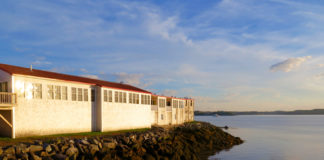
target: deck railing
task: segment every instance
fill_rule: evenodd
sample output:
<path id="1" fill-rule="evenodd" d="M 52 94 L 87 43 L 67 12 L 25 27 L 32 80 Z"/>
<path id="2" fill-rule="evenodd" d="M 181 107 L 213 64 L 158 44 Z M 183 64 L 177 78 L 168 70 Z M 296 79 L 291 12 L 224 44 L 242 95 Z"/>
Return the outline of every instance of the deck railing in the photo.
<path id="1" fill-rule="evenodd" d="M 0 92 L 0 106 L 9 106 L 7 107 L 15 105 L 17 102 L 17 98 L 15 93 L 4 92 Z"/>

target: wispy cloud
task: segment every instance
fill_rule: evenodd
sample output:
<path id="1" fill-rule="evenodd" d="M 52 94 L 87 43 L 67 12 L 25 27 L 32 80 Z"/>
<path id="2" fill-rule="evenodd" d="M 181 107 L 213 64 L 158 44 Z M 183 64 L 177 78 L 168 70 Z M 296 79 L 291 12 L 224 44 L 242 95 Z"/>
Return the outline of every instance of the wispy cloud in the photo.
<path id="1" fill-rule="evenodd" d="M 289 58 L 286 60 L 275 64 L 270 67 L 270 70 L 274 72 L 279 71 L 289 72 L 296 68 L 297 68 L 303 63 L 312 58 L 310 57 L 312 56 L 307 56 L 305 57 Z"/>
<path id="2" fill-rule="evenodd" d="M 100 78 L 96 75 L 84 74 L 82 75 L 80 75 L 80 76 L 93 79 L 98 79 Z"/>
<path id="3" fill-rule="evenodd" d="M 324 90 L 322 76 L 324 41 L 322 30 L 324 13 L 324 2 L 315 1 L 303 1 L 279 0 L 264 1 L 252 0 L 239 1 L 233 0 L 210 1 L 203 3 L 196 1 L 180 2 L 169 0 L 158 3 L 154 1 L 128 1 L 122 0 L 102 1 L 46 1 L 36 0 L 31 3 L 23 1 L 5 1 L 0 4 L 0 49 L 4 54 L 0 54 L 0 59 L 5 63 L 29 66 L 32 62 L 37 68 L 72 74 L 126 83 L 145 88 L 157 93 L 162 93 L 174 96 L 189 96 L 197 97 L 197 108 L 204 108 L 209 110 L 228 109 L 242 110 L 247 109 L 271 110 L 275 106 L 279 109 L 289 109 L 303 106 L 307 107 L 322 106 L 320 92 Z M 291 72 L 288 74 L 269 74 L 269 65 L 272 72 Z M 270 100 L 276 98 L 276 103 Z M 250 106 L 262 106 L 254 108 Z"/>

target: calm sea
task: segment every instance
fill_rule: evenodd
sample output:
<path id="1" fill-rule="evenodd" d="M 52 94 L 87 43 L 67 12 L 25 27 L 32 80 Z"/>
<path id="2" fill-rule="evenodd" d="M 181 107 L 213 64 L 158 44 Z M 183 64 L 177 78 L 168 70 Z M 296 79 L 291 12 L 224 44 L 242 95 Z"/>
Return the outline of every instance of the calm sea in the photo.
<path id="1" fill-rule="evenodd" d="M 324 160 L 324 116 L 320 115 L 301 116 L 289 115 L 290 116 L 282 115 L 272 115 L 270 116 L 221 116 L 217 117 L 209 116 L 196 116 L 194 120 L 209 122 L 218 126 L 229 126 L 230 128 L 228 132 L 245 140 L 245 143 L 234 147 L 228 151 L 223 151 L 208 158 L 214 160 L 214 159 L 219 160 Z"/>

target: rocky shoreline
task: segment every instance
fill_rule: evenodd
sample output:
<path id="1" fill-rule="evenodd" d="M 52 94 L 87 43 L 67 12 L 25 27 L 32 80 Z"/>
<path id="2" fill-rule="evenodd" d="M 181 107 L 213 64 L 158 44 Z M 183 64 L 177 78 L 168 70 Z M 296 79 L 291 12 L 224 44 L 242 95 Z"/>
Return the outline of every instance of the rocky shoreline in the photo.
<path id="1" fill-rule="evenodd" d="M 128 132 L 123 134 L 111 136 L 98 136 L 79 138 L 71 138 L 61 137 L 45 142 L 36 139 L 33 143 L 21 143 L 4 147 L 0 147 L 0 159 L 31 159 L 35 160 L 48 159 L 60 160 L 73 159 L 130 159 L 134 160 L 175 159 L 188 159 L 192 160 L 199 159 L 207 159 L 208 156 L 215 154 L 215 153 L 224 149 L 228 149 L 235 145 L 243 143 L 241 139 L 233 136 L 225 132 L 221 129 L 206 122 L 194 122 L 168 128 L 162 127 L 153 127 L 150 130 L 142 132 Z"/>

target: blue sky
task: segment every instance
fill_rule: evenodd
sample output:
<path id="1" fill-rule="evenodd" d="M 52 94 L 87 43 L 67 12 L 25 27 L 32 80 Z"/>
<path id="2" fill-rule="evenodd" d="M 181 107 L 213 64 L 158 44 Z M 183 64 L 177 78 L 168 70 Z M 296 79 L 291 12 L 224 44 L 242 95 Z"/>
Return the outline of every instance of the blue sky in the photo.
<path id="1" fill-rule="evenodd" d="M 198 110 L 232 110 L 243 111 L 257 110 L 262 111 L 324 108 L 324 53 L 324 2 L 319 1 L 291 0 L 212 0 L 200 1 L 196 0 L 184 1 L 176 0 L 154 1 L 96 0 L 67 0 L 47 1 L 35 0 L 31 1 L 5 0 L 0 2 L 0 59 L 2 63 L 28 67 L 32 63 L 34 68 L 113 81 L 122 81 L 151 91 L 155 93 L 182 97 L 187 96 L 195 98 Z"/>

